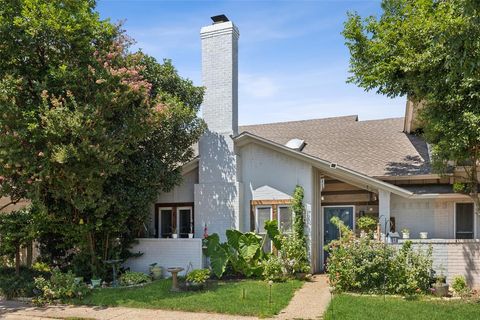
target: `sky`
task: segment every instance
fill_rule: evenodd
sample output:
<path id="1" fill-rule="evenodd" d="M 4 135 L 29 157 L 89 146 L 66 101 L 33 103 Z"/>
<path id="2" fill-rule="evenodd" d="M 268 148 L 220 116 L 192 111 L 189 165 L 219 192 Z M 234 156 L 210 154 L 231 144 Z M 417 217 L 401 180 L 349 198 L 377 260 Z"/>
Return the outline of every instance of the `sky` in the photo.
<path id="1" fill-rule="evenodd" d="M 160 61 L 167 58 L 172 60 L 180 75 L 190 79 L 197 85 L 201 85 L 200 27 L 211 24 L 210 16 L 224 14 L 240 29 L 239 50 L 239 124 L 251 124 L 321 118 L 357 114 L 360 120 L 403 117 L 405 108 L 405 98 L 391 99 L 346 83 L 348 77 L 349 53 L 341 33 L 348 11 L 355 11 L 363 16 L 380 14 L 380 1 L 372 0 L 345 1 L 341 0 L 254 1 L 250 0 L 222 1 L 191 0 L 187 1 L 163 0 L 98 0 L 97 8 L 102 18 L 110 18 L 113 22 L 123 21 L 127 34 L 136 40 L 135 49 L 140 48 Z"/>

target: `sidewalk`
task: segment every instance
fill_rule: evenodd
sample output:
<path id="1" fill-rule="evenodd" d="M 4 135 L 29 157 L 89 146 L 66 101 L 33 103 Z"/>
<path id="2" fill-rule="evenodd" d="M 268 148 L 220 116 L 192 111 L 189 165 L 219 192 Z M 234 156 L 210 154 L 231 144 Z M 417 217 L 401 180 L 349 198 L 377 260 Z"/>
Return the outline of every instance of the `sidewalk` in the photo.
<path id="1" fill-rule="evenodd" d="M 199 313 L 165 310 L 141 309 L 118 307 L 101 307 L 69 306 L 65 305 L 42 307 L 36 307 L 28 305 L 15 301 L 8 301 L 0 300 L 0 319 L 13 320 L 38 320 L 55 319 L 76 318 L 76 320 L 90 319 L 107 320 L 113 319 L 118 320 L 168 320 L 172 319 L 179 320 L 191 320 L 195 319 L 204 320 L 249 320 L 258 318 L 223 314 L 207 313 Z M 287 319 L 321 319 L 330 301 L 330 294 L 328 290 L 327 278 L 323 275 L 318 275 L 313 277 L 311 282 L 306 282 L 302 288 L 296 292 L 290 304 L 275 318 L 284 320 Z"/>

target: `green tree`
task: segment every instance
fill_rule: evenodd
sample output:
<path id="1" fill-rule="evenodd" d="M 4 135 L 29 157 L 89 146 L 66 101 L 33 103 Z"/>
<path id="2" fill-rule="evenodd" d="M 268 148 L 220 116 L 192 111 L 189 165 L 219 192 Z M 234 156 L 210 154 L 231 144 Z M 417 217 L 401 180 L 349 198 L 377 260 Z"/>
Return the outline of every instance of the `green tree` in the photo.
<path id="1" fill-rule="evenodd" d="M 350 69 L 352 75 L 348 81 L 368 90 L 372 90 L 390 97 L 406 96 L 414 102 L 423 104 L 420 115 L 423 123 L 424 136 L 433 146 L 432 150 L 434 166 L 439 173 L 453 172 L 452 163 L 462 170 L 457 170 L 455 190 L 469 194 L 480 209 L 480 201 L 478 195 L 478 166 L 480 154 L 480 51 L 480 2 L 473 0 L 441 1 L 426 0 L 382 0 L 383 13 L 379 18 L 371 16 L 363 19 L 357 13 L 350 13 L 343 32 L 351 54 Z"/>
<path id="2" fill-rule="evenodd" d="M 0 214 L 0 255 L 3 255 L 15 261 L 15 272 L 18 277 L 20 274 L 20 257 L 21 249 L 30 245 L 35 238 L 35 229 L 32 208 L 28 207 L 24 209 L 7 213 Z"/>
<path id="3" fill-rule="evenodd" d="M 89 257 L 92 273 L 100 273 L 103 259 L 123 255 L 148 215 L 149 205 L 159 190 L 168 191 L 181 181 L 181 165 L 193 158 L 192 146 L 204 130 L 204 124 L 197 116 L 203 93 L 202 88 L 195 87 L 190 81 L 181 78 L 168 60 L 161 64 L 141 52 L 129 52 L 131 41 L 119 26 L 100 19 L 93 0 L 0 0 L 0 102 L 2 113 L 0 120 L 0 195 L 10 196 L 13 201 L 22 198 L 35 200 L 44 207 L 50 220 L 55 222 L 55 233 L 75 244 L 75 248 Z"/>

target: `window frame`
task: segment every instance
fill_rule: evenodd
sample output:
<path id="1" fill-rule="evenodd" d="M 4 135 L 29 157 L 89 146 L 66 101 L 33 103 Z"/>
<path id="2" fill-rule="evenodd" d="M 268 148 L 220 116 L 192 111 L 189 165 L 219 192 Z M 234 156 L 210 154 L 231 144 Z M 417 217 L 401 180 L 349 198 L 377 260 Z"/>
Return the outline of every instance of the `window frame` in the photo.
<path id="1" fill-rule="evenodd" d="M 454 212 L 453 231 L 453 239 L 464 240 L 468 240 L 477 239 L 477 219 L 476 208 L 476 204 L 471 202 L 454 202 Z M 458 239 L 457 236 L 457 204 L 473 204 L 473 238 L 471 239 Z"/>
<path id="2" fill-rule="evenodd" d="M 172 210 L 172 222 L 173 226 L 176 230 L 177 238 L 180 238 L 180 232 L 179 228 L 180 220 L 180 216 L 179 211 L 181 210 L 190 209 L 191 225 L 193 233 L 194 235 L 195 231 L 195 223 L 194 225 L 195 220 L 194 203 L 185 202 L 183 203 L 156 203 L 155 206 L 154 225 L 155 223 L 155 238 L 166 239 L 169 238 L 161 238 L 161 210 Z M 172 235 L 174 234 L 172 231 Z"/>

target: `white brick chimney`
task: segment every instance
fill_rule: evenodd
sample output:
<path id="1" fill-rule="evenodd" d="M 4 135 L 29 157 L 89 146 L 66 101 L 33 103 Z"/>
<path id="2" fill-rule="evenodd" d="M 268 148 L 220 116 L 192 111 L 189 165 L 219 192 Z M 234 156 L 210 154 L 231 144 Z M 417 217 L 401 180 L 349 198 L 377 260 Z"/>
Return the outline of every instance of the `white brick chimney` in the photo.
<path id="1" fill-rule="evenodd" d="M 202 58 L 202 79 L 205 92 L 202 108 L 203 118 L 208 126 L 208 130 L 200 140 L 199 145 L 199 182 L 195 187 L 195 229 L 196 237 L 202 236 L 205 223 L 209 233 L 218 233 L 223 240 L 226 229 L 233 228 L 240 229 L 240 221 L 239 217 L 241 193 L 242 187 L 237 176 L 237 166 L 240 160 L 236 154 L 232 136 L 238 134 L 238 44 L 239 32 L 236 26 L 223 15 L 212 17 L 214 24 L 201 28 Z"/>

